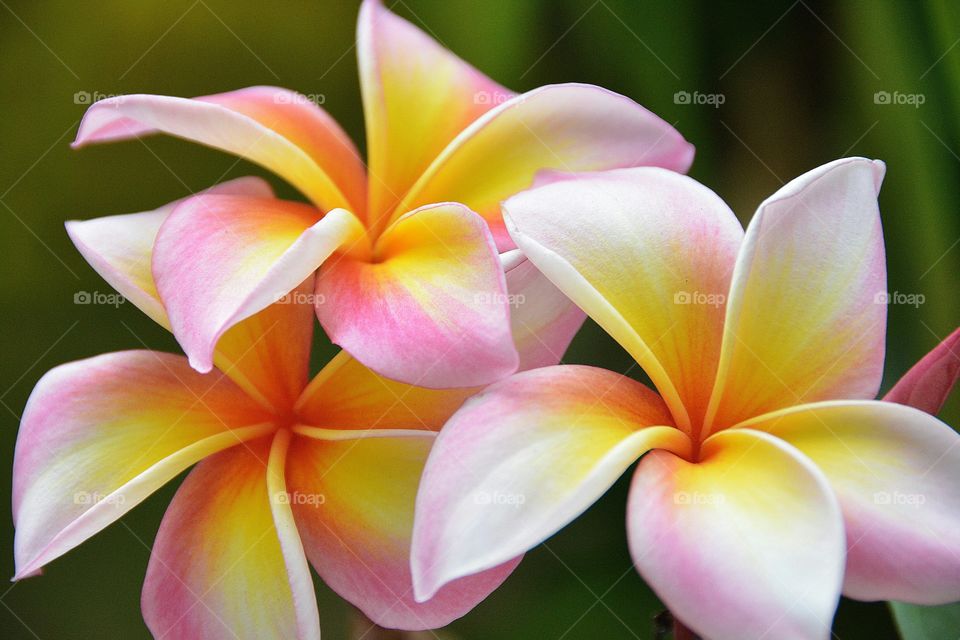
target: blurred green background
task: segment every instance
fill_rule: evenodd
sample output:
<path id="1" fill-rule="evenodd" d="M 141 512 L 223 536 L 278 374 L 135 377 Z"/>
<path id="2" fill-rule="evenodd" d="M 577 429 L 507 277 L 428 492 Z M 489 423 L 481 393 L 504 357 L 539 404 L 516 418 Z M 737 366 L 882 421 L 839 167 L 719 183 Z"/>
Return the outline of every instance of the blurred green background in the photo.
<path id="1" fill-rule="evenodd" d="M 890 291 L 925 296 L 922 306 L 891 305 L 886 387 L 960 322 L 957 276 L 960 270 L 960 7 L 955 1 L 733 2 L 653 0 L 385 0 L 387 4 L 497 80 L 517 91 L 566 80 L 595 83 L 629 95 L 672 123 L 699 148 L 692 174 L 723 196 L 746 223 L 758 203 L 785 181 L 826 161 L 849 154 L 882 158 L 889 167 L 880 202 L 886 233 Z M 0 370 L 0 490 L 9 496 L 11 464 L 20 412 L 37 378 L 54 365 L 108 351 L 141 347 L 178 351 L 173 339 L 128 303 L 119 307 L 73 304 L 76 292 L 111 291 L 74 250 L 63 229 L 64 220 L 150 209 L 224 179 L 263 171 L 217 152 L 164 137 L 74 152 L 68 149 L 89 97 L 136 92 L 191 96 L 269 83 L 324 96 L 324 107 L 362 144 L 362 118 L 353 44 L 357 1 L 293 0 L 281 3 L 229 0 L 103 0 L 99 2 L 1 0 L 0 5 L 0 252 L 3 358 Z M 530 555 L 502 588 L 449 630 L 460 638 L 652 638 L 653 616 L 663 608 L 631 568 L 624 532 L 626 482 L 622 481 L 590 511 Z M 153 537 L 177 481 L 117 523 L 48 568 L 44 576 L 0 589 L 0 635 L 5 638 L 149 638 L 139 611 L 140 589 Z M 834 636 L 846 640 L 897 637 L 886 605 L 842 602 Z M 609 337 L 588 322 L 566 359 L 626 371 L 631 360 Z M 346 638 L 348 608 L 321 585 L 321 618 L 326 638 Z M 0 575 L 13 575 L 11 518 L 0 529 Z M 922 104 L 887 104 L 876 93 L 922 97 Z M 960 400 L 953 398 L 942 416 L 952 425 L 960 424 Z M 696 104 L 696 94 L 722 95 L 721 105 Z M 334 352 L 328 346 L 318 356 L 318 366 Z M 283 196 L 297 197 L 273 177 Z M 676 97 L 677 91 L 691 94 L 691 105 Z"/>

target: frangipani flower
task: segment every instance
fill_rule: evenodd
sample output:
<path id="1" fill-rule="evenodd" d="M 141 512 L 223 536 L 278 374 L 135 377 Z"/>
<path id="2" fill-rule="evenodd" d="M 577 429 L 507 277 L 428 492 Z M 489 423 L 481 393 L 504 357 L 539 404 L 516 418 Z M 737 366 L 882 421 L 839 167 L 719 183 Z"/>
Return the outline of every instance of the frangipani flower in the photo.
<path id="1" fill-rule="evenodd" d="M 576 171 L 647 165 L 686 171 L 694 150 L 671 126 L 627 98 L 594 86 L 575 84 L 547 86 L 516 96 L 451 54 L 417 28 L 385 10 L 378 0 L 365 0 L 360 12 L 357 43 L 369 162 L 366 168 L 349 138 L 325 112 L 302 95 L 273 87 L 256 87 L 194 99 L 132 94 L 96 102 L 83 118 L 75 146 L 163 132 L 230 152 L 270 169 L 299 189 L 311 204 L 214 193 L 186 200 L 175 208 L 157 235 L 152 270 L 174 333 L 196 370 L 210 371 L 217 342 L 232 325 L 262 309 L 316 272 L 316 313 L 328 336 L 360 361 L 386 377 L 432 387 L 459 387 L 490 383 L 517 369 L 517 354 L 511 341 L 506 290 L 495 253 L 513 248 L 500 216 L 498 202 L 530 185 L 536 171 L 549 167 Z"/>
<path id="2" fill-rule="evenodd" d="M 319 621 L 308 561 L 330 587 L 382 626 L 418 629 L 441 626 L 469 610 L 501 582 L 512 564 L 460 581 L 424 605 L 414 602 L 408 560 L 416 487 L 435 432 L 474 389 L 429 390 L 384 379 L 343 351 L 308 383 L 308 361 L 314 324 L 312 275 L 288 297 L 232 327 L 217 344 L 215 371 L 199 375 L 182 356 L 146 351 L 118 352 L 60 366 L 44 376 L 33 391 L 24 414 L 15 456 L 13 498 L 17 579 L 38 573 L 42 567 L 112 523 L 169 480 L 199 461 L 181 486 L 165 516 L 153 548 L 142 597 L 144 618 L 156 638 L 319 638 Z M 71 237 L 116 288 L 162 325 L 170 326 L 149 271 L 153 241 L 143 229 L 160 227 L 174 204 L 155 211 L 71 224 Z M 516 250 L 503 255 L 506 282 L 516 306 L 512 324 L 523 368 L 556 363 L 585 317 Z M 220 184 L 217 192 L 271 197 L 269 187 L 257 177 Z"/>
<path id="3" fill-rule="evenodd" d="M 415 594 L 423 600 L 451 581 L 495 567 L 537 545 L 585 510 L 639 457 L 626 509 L 629 547 L 638 571 L 679 619 L 708 640 L 827 638 L 840 593 L 862 600 L 892 599 L 929 604 L 960 600 L 960 447 L 957 433 L 925 412 L 875 399 L 883 366 L 886 311 L 884 248 L 876 199 L 884 169 L 881 162 L 846 158 L 818 168 L 789 183 L 761 205 L 745 234 L 731 211 L 713 192 L 684 176 L 651 167 L 578 176 L 547 176 L 544 185 L 507 200 L 503 212 L 512 237 L 533 263 L 613 336 L 647 372 L 660 394 L 625 376 L 588 366 L 555 366 L 522 373 L 495 384 L 467 402 L 444 427 L 430 455 L 418 495 L 412 555 Z M 524 497 L 481 506 L 473 498 L 481 493 Z"/>

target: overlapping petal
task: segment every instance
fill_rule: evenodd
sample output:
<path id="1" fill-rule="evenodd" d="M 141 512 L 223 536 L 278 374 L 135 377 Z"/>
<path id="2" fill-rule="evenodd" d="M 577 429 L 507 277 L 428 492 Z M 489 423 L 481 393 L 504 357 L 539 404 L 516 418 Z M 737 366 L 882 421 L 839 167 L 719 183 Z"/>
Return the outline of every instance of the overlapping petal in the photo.
<path id="1" fill-rule="evenodd" d="M 194 639 L 230 639 L 295 638 L 299 640 L 319 640 L 320 634 L 313 585 L 301 553 L 298 564 L 295 555 L 299 541 L 288 519 L 275 520 L 267 484 L 270 443 L 269 437 L 219 453 L 200 463 L 184 481 L 165 515 L 153 547 L 142 596 L 144 618 L 155 637 Z"/>
<path id="2" fill-rule="evenodd" d="M 216 342 L 229 328 L 280 299 L 304 282 L 330 254 L 341 247 L 346 251 L 362 250 L 365 240 L 363 227 L 354 215 L 339 208 L 322 216 L 314 209 L 302 204 L 272 199 L 216 195 L 200 195 L 183 202 L 171 213 L 158 232 L 153 255 L 153 273 L 158 291 L 167 311 L 173 331 L 194 367 L 203 372 L 211 370 Z"/>
<path id="3" fill-rule="evenodd" d="M 383 222 L 411 186 L 430 163 L 456 135 L 489 109 L 514 95 L 454 55 L 417 27 L 386 10 L 379 0 L 366 0 L 360 11 L 357 33 L 357 47 L 368 145 L 370 220 Z M 455 200 L 451 197 L 442 197 L 431 202 Z"/>
<path id="4" fill-rule="evenodd" d="M 393 438 L 365 438 L 349 441 L 321 441 L 299 438 L 292 444 L 288 466 L 288 484 L 294 516 L 311 563 L 327 584 L 381 626 L 409 629 L 426 629 L 440 627 L 470 610 L 500 584 L 516 565 L 512 562 L 450 584 L 429 601 L 420 604 L 414 600 L 409 561 L 410 543 L 417 485 L 434 436 L 425 434 L 421 437 Z"/>
<path id="5" fill-rule="evenodd" d="M 630 550 L 637 569 L 674 615 L 702 637 L 717 640 L 772 638 L 779 640 L 830 639 L 832 617 L 840 595 L 844 557 L 843 523 L 836 500 L 820 470 L 789 446 L 765 433 L 736 430 L 721 432 L 706 442 L 696 464 L 664 451 L 651 452 L 640 461 L 631 487 L 627 520 Z"/>
<path id="6" fill-rule="evenodd" d="M 262 404 L 273 409 L 291 406 L 305 385 L 312 333 L 312 306 L 313 281 L 310 277 L 297 289 L 284 296 L 279 302 L 235 325 L 225 333 L 217 344 L 214 359 L 216 366 Z M 83 255 L 105 280 L 162 326 L 170 329 L 170 323 L 156 288 L 151 268 L 154 244 L 158 231 L 173 209 L 187 199 L 181 199 L 150 212 L 112 216 L 85 221 L 67 222 L 68 233 Z M 217 185 L 200 193 L 269 198 L 272 194 L 269 185 L 259 178 L 245 177 Z"/>
<path id="7" fill-rule="evenodd" d="M 927 354 L 905 374 L 883 398 L 886 401 L 912 406 L 933 415 L 937 414 L 960 377 L 960 329 L 957 329 Z"/>
<path id="8" fill-rule="evenodd" d="M 711 191 L 687 177 L 658 168 L 637 168 L 583 175 L 578 180 L 559 180 L 517 195 L 504 203 L 504 216 L 516 244 L 551 281 L 627 349 L 650 376 L 683 429 L 699 424 L 707 403 L 720 348 L 726 292 L 743 231 L 730 209 Z"/>
<path id="9" fill-rule="evenodd" d="M 317 282 L 317 315 L 328 336 L 368 367 L 385 376 L 415 385 L 438 388 L 462 387 L 486 384 L 510 374 L 517 368 L 518 357 L 510 333 L 509 306 L 504 276 L 487 227 L 480 217 L 459 204 L 448 203 L 425 207 L 398 219 L 376 242 L 373 262 L 338 253 L 321 266 Z"/>
<path id="10" fill-rule="evenodd" d="M 591 505 L 641 454 L 656 446 L 687 455 L 690 442 L 681 431 L 671 426 L 671 414 L 657 395 L 636 381 L 601 369 L 573 365 L 541 368 L 518 374 L 494 385 L 467 402 L 442 429 L 425 469 L 418 498 L 411 560 L 417 599 L 427 599 L 448 582 L 494 567 L 520 555 L 557 531 Z"/>
<path id="11" fill-rule="evenodd" d="M 520 356 L 519 371 L 558 364 L 587 316 L 517 249 L 500 255 L 504 268 L 511 314 L 511 328 L 514 341 Z"/>
<path id="12" fill-rule="evenodd" d="M 508 100 L 485 114 L 457 136 L 430 165 L 395 210 L 394 216 L 431 202 L 452 200 L 463 203 L 488 220 L 500 250 L 512 248 L 513 244 L 503 225 L 499 205 L 502 200 L 531 186 L 538 171 L 551 168 L 572 172 L 596 171 L 626 167 L 655 166 L 682 172 L 688 169 L 693 157 L 693 147 L 667 123 L 626 97 L 592 85 L 565 84 L 542 87 Z"/>
<path id="13" fill-rule="evenodd" d="M 172 211 L 187 198 L 164 205 L 154 210 L 139 213 L 115 215 L 81 221 L 68 221 L 65 226 L 69 236 L 88 263 L 115 289 L 158 323 L 169 328 L 169 321 L 158 296 L 151 269 L 153 248 L 158 230 Z M 249 176 L 216 185 L 199 193 L 246 196 L 260 198 L 268 198 L 274 195 L 269 184 L 257 177 Z"/>
<path id="14" fill-rule="evenodd" d="M 877 196 L 884 171 L 883 163 L 859 158 L 835 160 L 790 182 L 762 204 L 748 228 L 734 273 L 724 330 L 723 349 L 707 423 L 715 431 L 762 413 L 804 402 L 843 398 L 875 398 L 882 375 L 886 321 L 886 270 Z"/>
<path id="15" fill-rule="evenodd" d="M 384 378 L 360 363 L 343 350 L 327 364 L 304 391 L 297 405 L 297 414 L 301 423 L 295 428 L 299 433 L 327 438 L 355 438 L 359 435 L 375 436 L 396 435 L 420 431 L 438 432 L 446 421 L 467 398 L 476 393 L 476 388 L 454 389 L 429 389 L 409 385 Z"/>
<path id="16" fill-rule="evenodd" d="M 193 371 L 182 357 L 148 351 L 132 351 L 109 354 L 56 367 L 43 377 L 32 394 L 23 415 L 14 462 L 13 510 L 16 529 L 15 552 L 18 578 L 32 573 L 112 523 L 169 480 L 201 458 L 271 429 L 270 417 L 229 380 L 217 372 L 204 376 Z"/>
<path id="17" fill-rule="evenodd" d="M 938 604 L 960 600 L 960 485 L 960 436 L 949 427 L 922 411 L 892 403 L 872 401 L 834 401 L 793 407 L 749 420 L 745 425 L 768 432 L 789 442 L 813 461 L 827 477 L 843 508 L 848 548 L 844 595 L 863 600 L 898 600 L 923 604 Z"/>
<path id="18" fill-rule="evenodd" d="M 125 139 L 161 132 L 210 146 L 245 158 L 275 172 L 300 190 L 322 209 L 347 208 L 362 214 L 365 200 L 365 177 L 362 161 L 349 138 L 329 115 L 304 96 L 288 90 L 271 87 L 252 87 L 232 92 L 193 99 L 152 95 L 124 95 L 98 101 L 89 108 L 82 121 L 74 146 Z"/>

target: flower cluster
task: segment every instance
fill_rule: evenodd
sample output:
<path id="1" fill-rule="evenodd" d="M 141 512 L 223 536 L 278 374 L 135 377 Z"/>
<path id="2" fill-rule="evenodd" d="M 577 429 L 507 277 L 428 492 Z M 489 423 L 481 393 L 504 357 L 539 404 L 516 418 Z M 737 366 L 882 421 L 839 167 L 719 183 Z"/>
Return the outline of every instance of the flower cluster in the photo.
<path id="1" fill-rule="evenodd" d="M 827 638 L 839 596 L 938 603 L 960 598 L 960 437 L 935 415 L 960 371 L 956 333 L 916 366 L 884 401 L 875 401 L 884 360 L 886 274 L 877 198 L 883 163 L 853 157 L 833 162 L 796 179 L 763 203 L 746 231 L 716 194 L 684 175 L 694 150 L 670 125 L 624 96 L 582 83 L 546 86 L 518 95 L 493 82 L 374 0 L 361 6 L 357 42 L 368 151 L 366 162 L 317 100 L 264 86 L 191 99 L 151 95 L 110 96 L 89 106 L 74 146 L 166 133 L 235 154 L 277 174 L 299 190 L 307 202 L 279 200 L 261 177 L 239 178 L 150 211 L 66 223 L 69 235 L 88 262 L 116 291 L 173 334 L 186 356 L 146 351 L 112 353 L 60 366 L 40 379 L 25 408 L 15 458 L 13 499 L 17 579 L 29 576 L 103 529 L 189 467 L 156 536 L 143 591 L 143 617 L 156 638 L 320 638 L 311 571 L 380 626 L 433 629 L 465 614 L 504 581 L 524 554 L 581 513 L 639 458 L 628 505 L 627 536 L 637 569 L 675 615 L 704 638 Z M 601 368 L 557 364 L 587 314 L 616 339 L 649 375 L 656 390 Z M 309 368 L 315 320 L 342 351 L 312 378 Z"/>

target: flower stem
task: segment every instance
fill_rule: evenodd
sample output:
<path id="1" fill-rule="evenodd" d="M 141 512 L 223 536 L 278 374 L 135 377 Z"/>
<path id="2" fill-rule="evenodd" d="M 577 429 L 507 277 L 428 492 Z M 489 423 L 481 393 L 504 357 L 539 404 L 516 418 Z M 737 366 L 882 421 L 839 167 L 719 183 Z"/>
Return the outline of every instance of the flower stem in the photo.
<path id="1" fill-rule="evenodd" d="M 674 618 L 673 625 L 673 636 L 674 640 L 699 640 L 697 636 L 681 622 L 678 619 Z"/>

